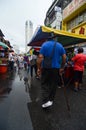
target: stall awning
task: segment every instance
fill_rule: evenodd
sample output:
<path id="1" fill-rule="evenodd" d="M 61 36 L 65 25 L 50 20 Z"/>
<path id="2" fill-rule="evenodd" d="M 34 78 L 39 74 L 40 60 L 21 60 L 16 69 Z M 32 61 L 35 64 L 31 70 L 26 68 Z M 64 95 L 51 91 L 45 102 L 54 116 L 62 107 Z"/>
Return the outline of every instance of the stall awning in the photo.
<path id="1" fill-rule="evenodd" d="M 77 35 L 79 34 L 71 33 L 66 31 L 60 30 L 55 29 L 44 26 L 40 26 L 39 28 L 38 26 L 31 40 L 28 44 L 28 46 L 41 46 L 43 42 L 47 40 L 48 38 L 52 36 L 52 32 L 53 33 L 55 37 L 56 37 L 58 42 L 59 42 L 64 46 L 72 45 L 77 44 L 82 42 L 86 42 L 86 36 L 82 35 L 83 34 Z"/>
<path id="2" fill-rule="evenodd" d="M 9 48 L 6 44 L 0 41 L 0 46 L 4 48 L 4 49 Z"/>

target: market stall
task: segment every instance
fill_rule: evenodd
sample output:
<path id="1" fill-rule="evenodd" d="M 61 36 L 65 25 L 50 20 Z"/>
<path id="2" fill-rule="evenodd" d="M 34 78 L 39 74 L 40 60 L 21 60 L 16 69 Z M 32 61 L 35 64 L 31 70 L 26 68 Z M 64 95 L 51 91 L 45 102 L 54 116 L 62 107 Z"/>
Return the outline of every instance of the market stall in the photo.
<path id="1" fill-rule="evenodd" d="M 79 43 L 85 42 L 86 44 L 86 36 L 85 36 L 81 34 L 78 35 L 78 34 L 73 33 L 61 30 L 56 30 L 58 29 L 51 28 L 44 26 L 41 26 L 37 27 L 37 28 L 31 40 L 28 44 L 28 46 L 41 46 L 45 40 L 46 41 L 49 37 L 56 37 L 56 40 L 61 43 L 64 47 L 67 47 L 69 45 L 75 45 Z"/>
<path id="2" fill-rule="evenodd" d="M 7 72 L 8 66 L 8 51 L 9 47 L 5 44 L 6 43 L 0 42 L 0 73 L 4 73 Z"/>
<path id="3" fill-rule="evenodd" d="M 41 46 L 43 43 L 44 42 L 49 38 L 52 37 L 56 38 L 56 41 L 60 42 L 64 47 L 65 48 L 70 45 L 73 46 L 71 45 L 76 45 L 80 43 L 82 43 L 86 44 L 86 36 L 85 36 L 81 34 L 77 34 L 61 30 L 56 30 L 58 29 L 51 28 L 44 26 L 41 26 L 37 27 L 37 28 L 31 40 L 28 44 L 28 46 L 37 46 L 41 47 Z M 65 70 L 65 75 L 66 79 L 70 80 L 68 79 L 70 78 L 71 79 L 72 76 L 73 78 L 73 67 L 72 65 L 68 65 L 67 63 Z M 70 53 L 72 54 L 71 50 Z"/>

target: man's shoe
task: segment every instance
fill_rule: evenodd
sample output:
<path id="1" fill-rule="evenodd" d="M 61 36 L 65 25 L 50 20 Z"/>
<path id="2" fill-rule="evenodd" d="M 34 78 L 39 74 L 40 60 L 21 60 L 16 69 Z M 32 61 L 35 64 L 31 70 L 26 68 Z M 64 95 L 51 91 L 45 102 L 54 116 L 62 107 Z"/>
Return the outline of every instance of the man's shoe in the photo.
<path id="1" fill-rule="evenodd" d="M 42 103 L 42 108 L 46 108 L 52 106 L 53 102 L 51 101 L 49 101 L 47 102 L 43 104 Z"/>
<path id="2" fill-rule="evenodd" d="M 39 78 L 37 75 L 36 78 Z"/>
<path id="3" fill-rule="evenodd" d="M 61 86 L 58 86 L 58 88 L 61 88 Z"/>

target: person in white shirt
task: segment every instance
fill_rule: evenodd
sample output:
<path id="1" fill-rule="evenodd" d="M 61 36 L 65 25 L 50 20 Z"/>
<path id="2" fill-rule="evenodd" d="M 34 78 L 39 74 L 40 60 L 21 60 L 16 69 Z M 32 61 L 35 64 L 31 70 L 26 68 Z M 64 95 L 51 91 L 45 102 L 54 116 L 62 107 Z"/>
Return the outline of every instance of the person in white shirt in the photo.
<path id="1" fill-rule="evenodd" d="M 14 69 L 14 57 L 12 53 L 9 53 L 9 68 L 12 72 Z"/>

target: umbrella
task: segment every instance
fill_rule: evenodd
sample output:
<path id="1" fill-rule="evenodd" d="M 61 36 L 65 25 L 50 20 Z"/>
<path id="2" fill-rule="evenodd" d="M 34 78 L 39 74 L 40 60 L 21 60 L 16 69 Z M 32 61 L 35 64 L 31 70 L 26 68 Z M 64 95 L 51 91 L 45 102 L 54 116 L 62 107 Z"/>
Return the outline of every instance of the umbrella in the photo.
<path id="1" fill-rule="evenodd" d="M 9 48 L 5 43 L 1 42 L 0 43 L 0 47 L 1 45 L 4 49 Z"/>
<path id="2" fill-rule="evenodd" d="M 43 42 L 47 40 L 47 39 L 51 37 L 56 37 L 57 41 L 59 42 L 64 46 L 72 45 L 77 44 L 82 42 L 86 42 L 86 36 L 79 34 L 77 34 L 61 30 L 59 30 L 52 28 L 44 26 L 40 26 L 38 27 L 37 27 L 36 31 L 33 36 L 31 40 L 28 44 L 28 46 L 41 46 Z M 53 36 L 52 35 L 53 33 Z"/>

